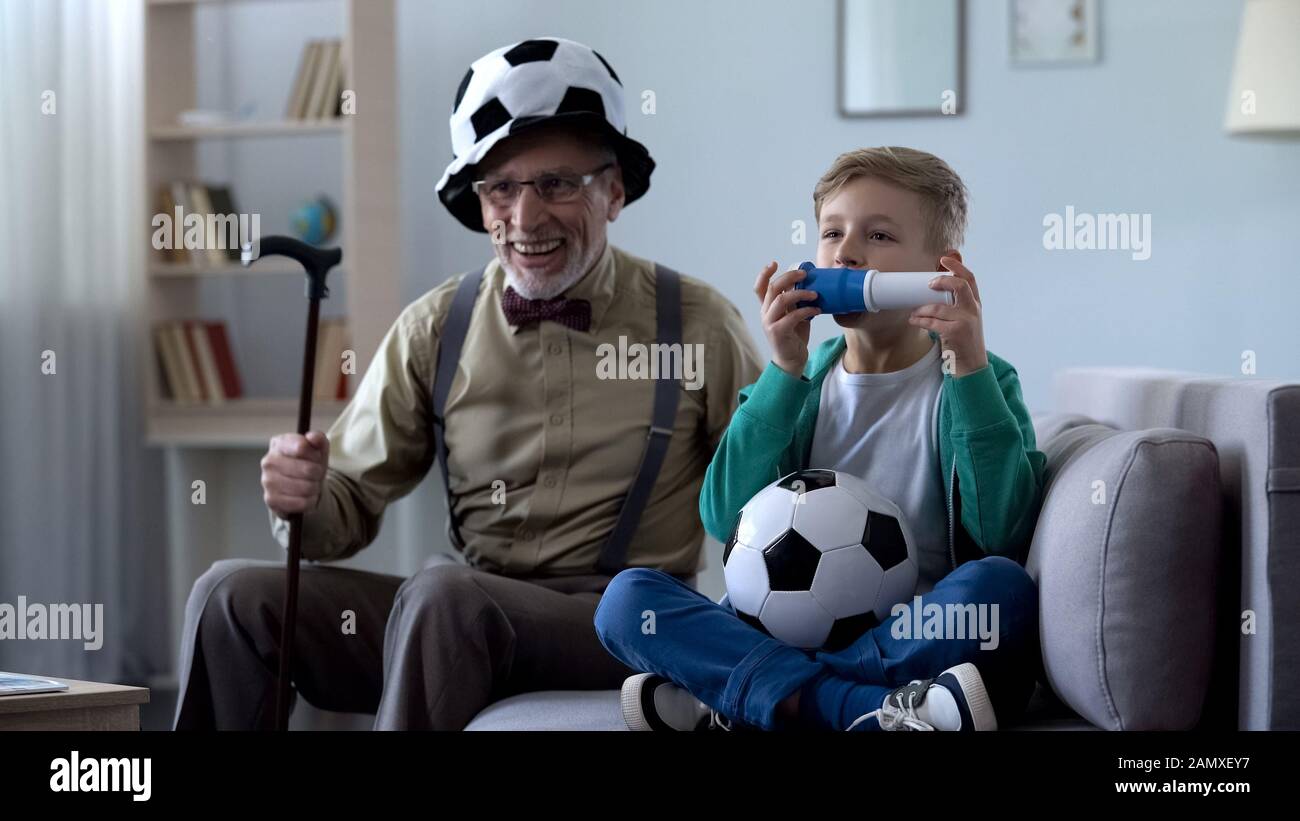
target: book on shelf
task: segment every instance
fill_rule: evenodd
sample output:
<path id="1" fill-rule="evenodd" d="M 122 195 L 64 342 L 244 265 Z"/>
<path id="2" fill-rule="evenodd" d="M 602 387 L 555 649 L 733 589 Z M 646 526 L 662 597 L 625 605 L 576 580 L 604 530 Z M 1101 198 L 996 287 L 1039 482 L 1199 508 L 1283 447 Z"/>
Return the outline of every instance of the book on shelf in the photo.
<path id="1" fill-rule="evenodd" d="M 224 216 L 228 220 L 234 220 L 234 236 L 232 237 L 227 222 L 219 221 L 208 221 L 207 229 L 209 261 L 215 266 L 226 266 L 240 261 L 240 244 L 244 238 L 241 234 L 241 216 L 235 206 L 229 187 L 218 185 L 198 185 L 207 194 L 209 209 L 204 213 Z"/>
<path id="2" fill-rule="evenodd" d="M 219 247 L 218 227 L 213 220 L 208 220 L 207 216 L 217 213 L 214 209 L 206 185 L 195 183 L 188 187 L 195 213 L 204 218 L 204 226 L 202 236 L 204 250 L 195 257 L 205 256 L 206 263 L 210 266 L 220 266 L 226 263 L 228 258 L 224 249 Z"/>
<path id="3" fill-rule="evenodd" d="M 333 42 L 326 41 L 322 44 L 320 57 L 313 80 L 311 93 L 304 118 L 319 119 L 330 116 L 326 109 L 331 74 L 337 67 L 337 61 L 338 53 Z"/>
<path id="4" fill-rule="evenodd" d="M 313 39 L 304 46 L 285 110 L 285 118 L 293 120 L 330 119 L 339 115 L 345 72 L 342 56 L 342 41 L 338 39 Z"/>
<path id="5" fill-rule="evenodd" d="M 153 337 L 160 377 L 161 397 L 181 405 L 221 405 L 227 401 L 243 398 L 242 384 L 225 322 L 196 319 L 159 321 L 153 325 Z M 324 401 L 347 400 L 349 387 L 349 374 L 342 368 L 344 352 L 349 348 L 349 337 L 345 318 L 329 318 L 318 321 L 317 355 L 313 377 L 313 399 Z"/>
<path id="6" fill-rule="evenodd" d="M 165 244 L 163 248 L 158 249 L 163 259 L 169 263 L 178 264 L 185 262 L 185 252 L 182 243 L 178 245 L 177 240 L 181 235 L 173 224 L 170 242 Z M 159 213 L 167 215 L 171 218 L 174 218 L 176 204 L 171 185 L 164 185 L 159 188 L 158 203 Z"/>
<path id="7" fill-rule="evenodd" d="M 302 119 L 307 105 L 307 98 L 310 91 L 310 83 L 315 71 L 315 67 L 319 57 L 320 41 L 312 40 L 305 45 L 299 61 L 297 72 L 285 113 L 286 119 Z"/>
<path id="8" fill-rule="evenodd" d="M 216 405 L 242 397 L 242 386 L 224 322 L 189 319 L 159 322 L 154 325 L 154 340 L 161 377 L 162 397 L 183 405 L 202 404 Z"/>
<path id="9" fill-rule="evenodd" d="M 348 347 L 348 334 L 345 320 L 339 317 L 319 320 L 316 365 L 313 380 L 313 398 L 317 400 L 346 400 L 348 396 L 348 375 L 343 368 L 343 356 Z"/>
<path id="10" fill-rule="evenodd" d="M 329 74 L 329 83 L 324 103 L 321 110 L 322 118 L 336 118 L 342 116 L 342 96 L 344 81 L 344 71 L 342 59 L 342 44 L 341 41 L 335 43 L 335 67 Z"/>
<path id="11" fill-rule="evenodd" d="M 169 384 L 175 385 L 174 396 L 186 404 L 196 404 L 203 401 L 193 358 L 190 354 L 187 334 L 183 323 L 174 323 L 167 326 L 167 341 L 174 349 L 173 361 L 178 364 L 178 369 L 173 375 L 177 378 Z"/>
<path id="12" fill-rule="evenodd" d="M 160 214 L 165 214 L 171 227 L 170 242 L 157 249 L 161 260 L 174 265 L 190 264 L 202 268 L 223 267 L 240 263 L 240 245 L 248 221 L 240 217 L 230 187 L 193 181 L 177 180 L 158 186 L 157 205 Z M 200 234 L 202 249 L 187 249 L 185 241 L 186 230 L 185 219 L 192 214 L 200 216 L 204 224 Z M 177 208 L 181 215 L 177 219 Z"/>

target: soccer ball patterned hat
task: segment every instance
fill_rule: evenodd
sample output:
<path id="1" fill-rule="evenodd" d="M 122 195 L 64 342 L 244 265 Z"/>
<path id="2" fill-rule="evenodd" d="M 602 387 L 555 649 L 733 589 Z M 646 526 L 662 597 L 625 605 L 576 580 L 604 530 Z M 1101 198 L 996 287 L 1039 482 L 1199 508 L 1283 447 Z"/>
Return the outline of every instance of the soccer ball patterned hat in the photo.
<path id="1" fill-rule="evenodd" d="M 454 157 L 436 187 L 441 202 L 466 228 L 485 233 L 479 200 L 471 185 L 478 176 L 477 164 L 503 139 L 542 124 L 559 122 L 585 125 L 604 138 L 617 156 L 623 175 L 627 205 L 646 193 L 655 163 L 644 146 L 627 136 L 623 87 L 616 73 L 599 53 L 580 43 L 561 38 L 549 37 L 523 41 L 491 51 L 473 63 L 459 85 L 449 120 Z"/>

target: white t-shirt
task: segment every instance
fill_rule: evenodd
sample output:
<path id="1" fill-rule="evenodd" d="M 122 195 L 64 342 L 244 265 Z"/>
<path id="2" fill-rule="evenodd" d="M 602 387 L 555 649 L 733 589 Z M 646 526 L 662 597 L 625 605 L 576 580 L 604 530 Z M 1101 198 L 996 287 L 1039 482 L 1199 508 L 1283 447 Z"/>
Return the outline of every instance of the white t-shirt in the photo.
<path id="1" fill-rule="evenodd" d="M 931 350 L 917 362 L 900 371 L 876 374 L 849 374 L 844 368 L 842 355 L 824 379 L 810 456 L 809 468 L 828 468 L 858 476 L 901 509 L 914 542 L 921 580 L 918 590 L 924 593 L 949 571 L 947 503 L 937 449 L 937 407 L 943 380 L 940 343 L 936 340 Z"/>

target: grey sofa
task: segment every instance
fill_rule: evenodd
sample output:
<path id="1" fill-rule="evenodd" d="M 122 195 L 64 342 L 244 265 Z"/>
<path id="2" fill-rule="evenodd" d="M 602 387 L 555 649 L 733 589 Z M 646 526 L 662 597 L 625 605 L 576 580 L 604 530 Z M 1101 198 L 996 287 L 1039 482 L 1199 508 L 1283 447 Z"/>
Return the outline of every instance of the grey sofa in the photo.
<path id="1" fill-rule="evenodd" d="M 1025 564 L 1040 588 L 1040 622 L 1044 666 L 1042 679 L 1022 718 L 1006 729 L 1300 729 L 1300 383 L 1124 368 L 1082 368 L 1059 371 L 1053 383 L 1054 410 L 1032 416 L 1039 447 L 1049 458 L 1043 509 Z M 617 690 L 592 692 L 556 691 L 518 695 L 491 705 L 474 719 L 468 730 L 623 730 Z"/>

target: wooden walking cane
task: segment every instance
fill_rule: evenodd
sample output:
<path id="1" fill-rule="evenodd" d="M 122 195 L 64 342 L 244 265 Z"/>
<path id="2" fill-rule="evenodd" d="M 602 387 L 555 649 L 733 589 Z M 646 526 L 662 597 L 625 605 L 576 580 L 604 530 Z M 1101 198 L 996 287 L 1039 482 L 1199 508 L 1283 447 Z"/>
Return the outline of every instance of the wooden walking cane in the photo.
<path id="1" fill-rule="evenodd" d="M 241 250 L 241 263 L 247 267 L 261 257 L 279 255 L 291 258 L 302 264 L 307 274 L 306 293 L 309 303 L 298 412 L 297 433 L 304 436 L 310 428 L 320 300 L 329 297 L 325 279 L 329 270 L 342 260 L 341 249 L 320 249 L 287 236 L 269 236 L 255 243 L 244 243 Z M 290 687 L 296 618 L 303 515 L 295 512 L 288 519 L 290 531 L 286 567 L 286 582 L 277 674 L 276 729 L 283 731 L 288 729 Z"/>

